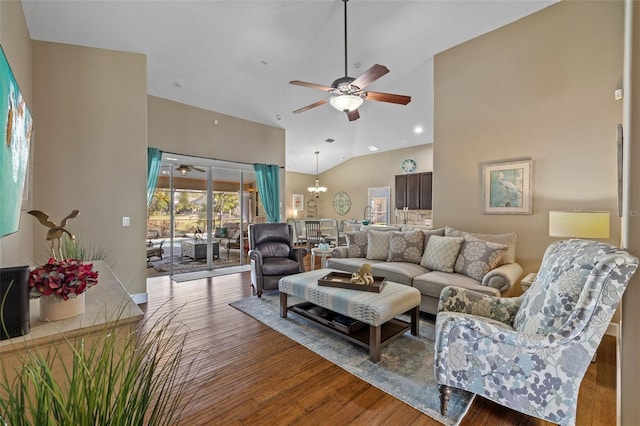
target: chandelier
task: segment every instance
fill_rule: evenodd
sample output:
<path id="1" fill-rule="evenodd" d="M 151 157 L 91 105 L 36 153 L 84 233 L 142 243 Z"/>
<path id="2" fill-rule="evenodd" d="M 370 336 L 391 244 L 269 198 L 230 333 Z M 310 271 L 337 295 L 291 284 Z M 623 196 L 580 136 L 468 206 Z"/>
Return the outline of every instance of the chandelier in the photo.
<path id="1" fill-rule="evenodd" d="M 315 194 L 316 199 L 317 198 L 321 195 L 319 194 L 326 192 L 328 188 L 320 186 L 319 182 L 318 165 L 318 159 L 319 151 L 315 151 L 316 159 L 316 173 L 315 186 L 313 187 L 308 187 L 308 191 L 313 194 Z"/>

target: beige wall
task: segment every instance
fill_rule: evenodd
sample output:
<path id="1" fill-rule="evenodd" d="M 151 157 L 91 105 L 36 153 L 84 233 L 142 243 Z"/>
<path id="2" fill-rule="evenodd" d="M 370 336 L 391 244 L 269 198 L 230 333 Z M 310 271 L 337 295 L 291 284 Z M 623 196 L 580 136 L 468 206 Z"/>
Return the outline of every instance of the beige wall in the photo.
<path id="1" fill-rule="evenodd" d="M 623 1 L 573 2 L 564 1 L 498 30 L 438 55 L 435 60 L 434 221 L 436 225 L 452 224 L 466 229 L 496 231 L 516 230 L 519 235 L 517 256 L 527 272 L 538 268 L 544 248 L 553 240 L 548 236 L 548 211 L 554 209 L 587 209 L 617 211 L 616 152 L 616 124 L 622 122 L 622 103 L 613 99 L 613 91 L 621 87 L 623 68 Z M 480 162 L 528 157 L 534 160 L 534 215 L 496 216 L 481 215 Z M 636 273 L 626 290 L 621 309 L 621 353 L 619 369 L 622 426 L 637 424 L 640 414 L 640 336 L 637 331 L 640 320 L 640 274 Z M 631 165 L 629 220 L 629 251 L 637 256 L 640 252 L 640 132 L 637 123 L 637 113 L 640 109 L 640 55 L 640 3 L 635 1 L 635 14 L 633 92 L 626 90 L 625 95 L 633 98 L 633 117 L 625 130 L 625 142 L 631 145 Z M 620 219 L 612 217 L 610 244 L 620 245 Z"/>
<path id="2" fill-rule="evenodd" d="M 78 217 L 69 221 L 67 225 L 85 244 L 111 250 L 114 256 L 113 271 L 132 295 L 146 292 L 145 238 L 146 234 L 146 157 L 147 140 L 146 57 L 142 55 L 60 44 L 34 41 L 33 49 L 34 131 L 37 137 L 34 159 L 35 180 L 33 209 L 44 210 L 57 222 L 74 209 L 81 211 Z M 45 227 L 37 224 L 34 229 L 34 251 L 36 262 L 46 258 Z M 131 227 L 122 227 L 123 216 L 130 217 Z"/>
<path id="3" fill-rule="evenodd" d="M 21 5 L 19 1 L 0 1 L 0 42 L 20 88 L 33 115 L 32 76 L 32 46 Z M 0 239 L 0 266 L 28 265 L 33 263 L 33 218 L 23 211 L 21 215 L 19 232 Z M 37 143 L 37 134 L 32 142 Z"/>
<path id="4" fill-rule="evenodd" d="M 417 163 L 416 172 L 424 172 L 433 171 L 433 146 L 429 144 L 416 146 L 352 158 L 319 175 L 320 184 L 328 188 L 327 192 L 318 199 L 318 212 L 317 217 L 345 220 L 354 219 L 362 220 L 365 208 L 368 201 L 368 188 L 377 187 L 391 187 L 391 214 L 394 221 L 395 193 L 395 175 L 403 174 L 401 167 L 402 160 L 406 158 L 414 158 Z M 305 204 L 311 199 L 311 195 L 306 188 L 315 184 L 315 175 L 286 172 L 286 205 L 285 218 L 292 218 L 292 194 L 297 193 L 304 195 Z M 333 210 L 333 199 L 338 191 L 344 191 L 351 197 L 352 205 L 348 213 L 341 217 Z M 298 213 L 298 217 L 307 217 L 307 212 Z"/>
<path id="5" fill-rule="evenodd" d="M 148 118 L 149 146 L 170 152 L 236 162 L 274 164 L 285 166 L 285 130 L 198 108 L 148 95 Z M 213 124 L 216 119 L 218 124 Z"/>
<path id="6" fill-rule="evenodd" d="M 437 55 L 435 61 L 434 226 L 451 225 L 471 231 L 501 232 L 516 231 L 518 236 L 517 258 L 527 272 L 537 270 L 545 247 L 554 240 L 548 236 L 548 210 L 617 210 L 616 125 L 622 121 L 622 105 L 612 96 L 622 77 L 623 10 L 621 1 L 606 2 L 561 2 L 514 23 Z M 480 163 L 530 157 L 533 161 L 533 215 L 483 215 Z M 613 216 L 610 242 L 617 245 L 620 240 L 619 219 Z"/>

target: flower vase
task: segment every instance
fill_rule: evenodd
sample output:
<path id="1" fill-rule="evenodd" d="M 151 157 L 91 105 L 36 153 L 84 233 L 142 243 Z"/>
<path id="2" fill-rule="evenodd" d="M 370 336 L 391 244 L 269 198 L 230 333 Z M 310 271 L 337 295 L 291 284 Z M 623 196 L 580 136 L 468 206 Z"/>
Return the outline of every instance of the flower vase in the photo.
<path id="1" fill-rule="evenodd" d="M 74 298 L 70 298 L 66 301 L 61 298 L 53 296 L 40 296 L 40 313 L 39 317 L 40 321 L 56 321 L 70 318 L 82 314 L 84 311 L 85 302 L 84 293 L 81 293 Z"/>

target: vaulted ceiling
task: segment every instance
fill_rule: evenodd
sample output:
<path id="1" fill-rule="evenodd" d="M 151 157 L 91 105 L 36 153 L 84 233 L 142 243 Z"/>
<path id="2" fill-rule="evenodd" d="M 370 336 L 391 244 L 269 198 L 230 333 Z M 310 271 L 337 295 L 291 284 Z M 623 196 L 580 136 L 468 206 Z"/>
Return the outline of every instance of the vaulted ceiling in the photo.
<path id="1" fill-rule="evenodd" d="M 368 100 L 359 109 L 361 119 L 349 123 L 345 114 L 326 104 L 299 114 L 291 112 L 328 96 L 326 92 L 288 84 L 289 80 L 301 80 L 327 86 L 344 74 L 344 5 L 342 0 L 239 0 L 223 1 L 153 0 L 89 1 L 67 0 L 21 0 L 31 39 L 147 54 L 148 94 L 225 114 L 286 129 L 286 170 L 314 174 L 316 165 L 314 151 L 320 151 L 319 166 L 322 172 L 352 157 L 370 154 L 369 145 L 384 151 L 433 142 L 433 58 L 435 54 L 535 12 L 555 2 L 551 0 L 392 0 L 349 0 L 348 5 L 348 75 L 355 78 L 376 63 L 387 66 L 391 72 L 369 85 L 367 90 L 408 95 L 413 99 L 405 106 Z"/>

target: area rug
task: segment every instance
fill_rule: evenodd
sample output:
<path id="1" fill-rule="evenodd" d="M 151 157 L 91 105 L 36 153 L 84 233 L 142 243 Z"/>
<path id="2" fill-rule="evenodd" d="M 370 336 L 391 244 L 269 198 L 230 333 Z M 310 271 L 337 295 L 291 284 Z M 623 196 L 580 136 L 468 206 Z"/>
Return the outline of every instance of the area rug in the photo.
<path id="1" fill-rule="evenodd" d="M 176 282 L 183 282 L 200 279 L 207 278 L 222 276 L 241 272 L 245 272 L 250 271 L 251 265 L 247 263 L 247 265 L 230 266 L 222 268 L 211 270 L 200 271 L 196 272 L 185 273 L 172 276 L 171 279 Z"/>
<path id="2" fill-rule="evenodd" d="M 201 271 L 206 270 L 206 260 L 193 260 L 192 258 L 176 254 L 173 258 L 173 270 L 174 274 L 179 274 L 184 273 Z M 222 255 L 213 261 L 213 268 L 222 268 L 240 264 L 239 256 L 238 252 L 234 253 L 232 252 L 228 260 L 226 253 L 221 253 Z M 170 272 L 172 262 L 170 257 L 166 255 L 163 259 L 154 261 L 148 262 L 148 266 L 152 267 L 159 272 Z"/>
<path id="3" fill-rule="evenodd" d="M 461 390 L 453 389 L 448 408 L 448 416 L 441 416 L 439 394 L 434 376 L 434 323 L 421 317 L 419 336 L 413 336 L 408 332 L 381 349 L 381 361 L 376 364 L 368 359 L 369 351 L 319 327 L 309 320 L 291 312 L 285 320 L 279 316 L 279 297 L 277 291 L 262 294 L 262 298 L 252 297 L 229 304 L 232 306 L 299 343 L 354 375 L 446 425 L 457 425 L 465 415 L 473 399 L 473 394 Z M 289 306 L 303 301 L 289 296 Z"/>

